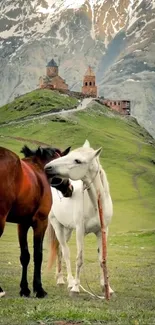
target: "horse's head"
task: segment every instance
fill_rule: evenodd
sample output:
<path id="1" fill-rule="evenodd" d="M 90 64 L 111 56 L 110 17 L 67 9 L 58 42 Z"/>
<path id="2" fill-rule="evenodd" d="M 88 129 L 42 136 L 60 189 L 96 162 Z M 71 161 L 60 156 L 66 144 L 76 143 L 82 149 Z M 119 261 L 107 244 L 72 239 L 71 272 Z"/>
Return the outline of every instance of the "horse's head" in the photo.
<path id="1" fill-rule="evenodd" d="M 74 189 L 69 179 L 63 179 L 58 177 L 54 177 L 50 179 L 50 185 L 58 190 L 62 193 L 64 197 L 71 197 L 73 193 L 73 189 Z"/>
<path id="2" fill-rule="evenodd" d="M 46 147 L 39 147 L 35 150 L 31 150 L 28 146 L 25 145 L 22 149 L 21 152 L 24 154 L 25 158 L 29 158 L 33 162 L 41 164 L 43 166 L 54 159 L 67 155 L 70 150 L 70 147 L 69 147 L 64 151 L 60 151 L 60 150 L 56 148 Z M 73 192 L 73 187 L 68 179 L 61 180 L 63 179 L 61 178 L 55 177 L 53 178 L 49 175 L 47 174 L 48 179 L 51 186 L 54 187 L 62 193 L 64 197 L 71 197 Z"/>
<path id="3" fill-rule="evenodd" d="M 50 162 L 50 161 L 59 157 L 63 157 L 63 156 L 67 155 L 70 150 L 70 147 L 68 147 L 65 151 L 61 152 L 59 149 L 50 147 L 43 147 L 39 146 L 36 150 L 32 150 L 27 146 L 25 145 L 20 152 L 24 154 L 25 158 L 29 158 L 33 160 L 38 161 L 42 166 L 46 166 L 44 165 Z"/>
<path id="4" fill-rule="evenodd" d="M 73 180 L 77 180 L 81 179 L 83 180 L 88 174 L 89 173 L 97 172 L 98 168 L 98 162 L 96 158 L 98 157 L 102 149 L 95 150 L 91 148 L 88 141 L 86 140 L 83 146 L 70 152 L 67 156 L 61 157 L 56 160 L 49 163 L 45 165 L 45 170 L 47 175 L 50 175 L 50 177 L 56 176 L 65 178 L 69 178 Z"/>

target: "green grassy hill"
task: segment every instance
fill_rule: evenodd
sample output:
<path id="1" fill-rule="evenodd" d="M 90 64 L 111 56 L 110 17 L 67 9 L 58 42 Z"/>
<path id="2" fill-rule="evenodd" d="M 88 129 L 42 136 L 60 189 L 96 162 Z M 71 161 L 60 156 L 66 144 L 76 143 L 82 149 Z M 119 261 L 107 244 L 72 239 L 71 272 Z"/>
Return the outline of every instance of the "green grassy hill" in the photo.
<path id="1" fill-rule="evenodd" d="M 16 119 L 21 119 L 21 118 L 33 115 L 39 114 L 44 112 L 57 110 L 58 111 L 62 109 L 66 109 L 74 107 L 78 102 L 77 98 L 70 97 L 66 95 L 60 93 L 56 91 L 38 89 L 27 94 L 19 97 L 15 99 L 12 103 L 7 104 L 0 108 L 0 112 L 1 116 L 0 119 L 0 123 L 7 121 L 10 121 Z"/>
<path id="2" fill-rule="evenodd" d="M 108 111 L 104 106 L 95 103 L 90 105 L 87 110 L 66 115 L 62 117 L 51 117 L 8 126 L 0 126 L 0 145 L 11 149 L 19 154 L 22 145 L 27 143 L 31 148 L 37 145 L 28 142 L 35 140 L 59 147 L 63 149 L 70 145 L 74 148 L 82 145 L 86 138 L 90 141 L 92 147 L 96 149 L 102 146 L 101 161 L 109 180 L 114 207 L 114 214 L 110 228 L 108 244 L 108 262 L 111 285 L 117 293 L 108 304 L 103 301 L 91 299 L 87 294 L 80 294 L 80 298 L 74 301 L 68 295 L 67 288 L 60 289 L 55 286 L 55 269 L 48 276 L 45 272 L 47 258 L 47 250 L 45 246 L 44 255 L 43 278 L 45 289 L 48 288 L 49 297 L 41 302 L 34 299 L 18 299 L 18 292 L 20 268 L 18 259 L 19 253 L 15 226 L 8 224 L 6 231 L 1 240 L 1 278 L 8 294 L 9 299 L 0 300 L 0 325 L 16 324 L 33 325 L 41 322 L 46 325 L 53 324 L 56 319 L 82 320 L 84 325 L 89 324 L 128 325 L 146 325 L 155 323 L 155 265 L 154 260 L 155 238 L 155 218 L 154 214 L 155 208 L 154 192 L 155 174 L 155 142 L 144 129 L 139 126 L 134 119 L 121 117 Z M 81 277 L 82 283 L 87 289 L 86 278 L 93 291 L 100 294 L 96 239 L 91 235 L 85 239 L 85 267 Z M 72 263 L 75 270 L 75 237 L 71 240 Z M 2 120 L 6 119 L 6 110 L 3 106 L 1 113 Z M 30 280 L 33 273 L 33 266 L 31 260 L 30 271 Z M 31 258 L 33 245 L 30 238 Z M 16 118 L 16 114 L 12 114 L 12 119 Z M 14 106 L 16 101 L 9 105 Z M 22 307 L 23 313 L 19 312 Z M 18 141 L 14 139 L 18 136 Z"/>

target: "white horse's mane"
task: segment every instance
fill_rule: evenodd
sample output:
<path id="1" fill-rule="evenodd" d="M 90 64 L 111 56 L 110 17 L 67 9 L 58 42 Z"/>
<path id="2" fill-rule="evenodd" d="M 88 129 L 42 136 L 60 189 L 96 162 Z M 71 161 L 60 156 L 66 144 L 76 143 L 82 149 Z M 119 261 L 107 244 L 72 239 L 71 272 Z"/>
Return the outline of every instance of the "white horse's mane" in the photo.
<path id="1" fill-rule="evenodd" d="M 109 194 L 110 188 L 109 190 L 109 185 L 106 174 L 100 163 L 98 156 L 97 158 L 99 166 L 99 172 L 102 184 L 104 188 L 105 194 Z"/>
<path id="2" fill-rule="evenodd" d="M 109 186 L 109 185 L 106 174 L 100 162 L 99 156 L 97 156 L 96 159 L 97 162 L 99 167 L 99 173 L 102 185 L 103 185 L 104 190 L 105 194 L 109 194 L 110 191 Z M 84 142 L 83 148 L 90 148 L 90 144 L 88 140 L 86 138 L 85 144 Z"/>

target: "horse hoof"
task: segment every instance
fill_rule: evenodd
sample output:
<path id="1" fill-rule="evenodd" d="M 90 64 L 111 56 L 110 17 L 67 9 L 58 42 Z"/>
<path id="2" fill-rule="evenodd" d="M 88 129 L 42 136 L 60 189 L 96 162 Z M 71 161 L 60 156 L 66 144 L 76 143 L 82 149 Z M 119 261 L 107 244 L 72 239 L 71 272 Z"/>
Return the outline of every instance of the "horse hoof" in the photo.
<path id="1" fill-rule="evenodd" d="M 36 294 L 36 298 L 44 298 L 47 294 L 47 292 L 43 289 L 41 289 L 37 291 Z"/>
<path id="2" fill-rule="evenodd" d="M 70 290 L 74 287 L 72 286 L 68 286 L 67 289 L 70 293 L 72 291 Z"/>
<path id="3" fill-rule="evenodd" d="M 74 298 L 79 297 L 79 292 L 77 291 L 70 291 L 69 295 L 72 297 L 76 297 Z"/>
<path id="4" fill-rule="evenodd" d="M 58 279 L 56 284 L 58 285 L 56 286 L 64 286 L 65 285 L 65 281 L 62 279 Z"/>
<path id="5" fill-rule="evenodd" d="M 25 288 L 27 289 L 21 289 L 20 294 L 21 297 L 28 297 L 26 298 L 30 297 L 31 290 L 30 292 L 29 288 Z"/>
<path id="6" fill-rule="evenodd" d="M 113 289 L 110 287 L 109 286 L 109 291 L 111 297 L 114 293 Z M 104 292 L 105 294 L 105 287 L 103 286 L 101 286 L 103 294 Z"/>
<path id="7" fill-rule="evenodd" d="M 64 287 L 65 283 L 57 283 L 57 286 L 60 287 Z"/>
<path id="8" fill-rule="evenodd" d="M 0 298 L 4 297 L 5 296 L 5 292 L 3 291 L 1 291 L 0 294 Z"/>
<path id="9" fill-rule="evenodd" d="M 67 287 L 70 292 L 75 286 L 75 280 L 73 279 L 68 282 L 68 287 Z M 76 289 L 72 291 L 78 291 Z"/>

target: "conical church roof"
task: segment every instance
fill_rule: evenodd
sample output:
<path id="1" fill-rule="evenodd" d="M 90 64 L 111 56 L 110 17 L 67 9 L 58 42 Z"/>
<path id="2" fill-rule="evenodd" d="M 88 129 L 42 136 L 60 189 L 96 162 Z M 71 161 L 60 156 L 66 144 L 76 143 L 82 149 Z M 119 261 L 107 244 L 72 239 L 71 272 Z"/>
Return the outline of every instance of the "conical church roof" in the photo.
<path id="1" fill-rule="evenodd" d="M 94 76 L 95 78 L 95 75 L 91 67 L 92 66 L 89 66 L 85 74 L 85 76 Z"/>
<path id="2" fill-rule="evenodd" d="M 55 59 L 52 59 L 52 60 L 48 62 L 47 67 L 58 67 L 57 63 L 53 60 Z"/>

